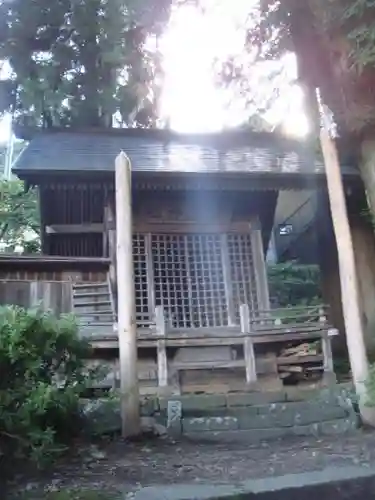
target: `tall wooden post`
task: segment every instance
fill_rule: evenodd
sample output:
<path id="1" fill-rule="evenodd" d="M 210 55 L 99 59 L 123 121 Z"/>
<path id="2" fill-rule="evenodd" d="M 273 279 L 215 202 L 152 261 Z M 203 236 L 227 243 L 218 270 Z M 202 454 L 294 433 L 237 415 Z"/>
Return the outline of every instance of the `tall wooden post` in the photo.
<path id="1" fill-rule="evenodd" d="M 371 425 L 375 425 L 375 413 L 372 408 L 367 408 L 367 393 L 365 383 L 369 374 L 361 317 L 360 301 L 352 237 L 348 217 L 345 195 L 337 149 L 335 142 L 331 135 L 332 123 L 328 110 L 322 107 L 322 125 L 320 133 L 321 146 L 324 158 L 331 212 L 337 246 L 338 254 L 343 311 L 348 349 L 353 380 L 360 403 L 361 418 Z"/>
<path id="2" fill-rule="evenodd" d="M 128 437 L 138 435 L 140 431 L 139 395 L 137 367 L 137 348 L 134 277 L 133 262 L 133 244 L 131 190 L 131 162 L 125 153 L 121 152 L 116 159 L 115 165 L 116 197 L 116 222 L 117 244 L 117 283 L 119 355 L 120 363 L 121 410 L 122 418 L 122 437 Z"/>

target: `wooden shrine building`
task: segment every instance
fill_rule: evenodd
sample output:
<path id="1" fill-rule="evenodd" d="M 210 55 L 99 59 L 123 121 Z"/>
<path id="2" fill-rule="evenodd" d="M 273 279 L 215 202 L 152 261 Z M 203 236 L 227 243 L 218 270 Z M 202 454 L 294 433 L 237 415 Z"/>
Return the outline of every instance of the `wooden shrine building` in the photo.
<path id="1" fill-rule="evenodd" d="M 132 200 L 134 279 L 141 379 L 148 379 L 146 386 L 189 387 L 216 385 L 232 388 L 239 384 L 271 380 L 271 384 L 281 384 L 283 367 L 297 365 L 331 374 L 332 368 L 329 333 L 333 332 L 323 308 L 314 308 L 292 313 L 293 319 L 288 319 L 284 312 L 271 311 L 265 261 L 279 190 L 325 189 L 324 166 L 306 145 L 267 134 L 252 134 L 240 131 L 206 135 L 179 135 L 163 130 L 116 129 L 104 131 L 51 130 L 35 133 L 13 171 L 30 186 L 39 188 L 42 231 L 42 251 L 45 256 L 77 260 L 85 258 L 107 263 L 107 272 L 102 271 L 87 281 L 71 278 L 74 310 L 80 318 L 82 332 L 90 337 L 95 347 L 103 350 L 116 348 L 116 295 L 115 158 L 122 150 L 130 157 L 132 168 Z M 285 345 L 318 340 L 322 340 L 322 347 L 304 358 L 283 355 Z M 356 169 L 344 167 L 345 181 L 353 185 L 359 182 Z M 159 358 L 165 354 L 169 363 L 163 364 Z"/>

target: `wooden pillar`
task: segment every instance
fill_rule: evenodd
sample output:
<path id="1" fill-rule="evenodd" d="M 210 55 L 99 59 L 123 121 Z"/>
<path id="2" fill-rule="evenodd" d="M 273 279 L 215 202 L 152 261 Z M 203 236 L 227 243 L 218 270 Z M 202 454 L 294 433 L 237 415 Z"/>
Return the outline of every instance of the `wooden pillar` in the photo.
<path id="1" fill-rule="evenodd" d="M 251 225 L 250 229 L 251 233 L 251 241 L 255 275 L 257 291 L 258 305 L 260 310 L 268 310 L 270 307 L 270 303 L 267 271 L 262 238 L 261 226 L 259 220 L 255 220 Z"/>
<path id="2" fill-rule="evenodd" d="M 227 234 L 222 234 L 221 237 L 222 262 L 224 279 L 226 297 L 228 312 L 228 326 L 236 326 L 236 318 L 234 301 L 233 296 L 233 288 L 232 284 L 230 263 L 228 247 L 228 238 Z"/>
<path id="3" fill-rule="evenodd" d="M 321 341 L 323 357 L 323 372 L 324 370 L 323 378 L 324 382 L 328 385 L 336 383 L 336 377 L 334 371 L 334 367 L 332 350 L 331 339 L 332 336 L 337 335 L 337 330 L 329 329 L 328 328 L 323 331 L 323 333 Z M 319 310 L 319 321 L 323 327 L 328 326 L 326 314 L 324 309 Z"/>
<path id="4" fill-rule="evenodd" d="M 109 207 L 107 203 L 104 207 L 103 220 L 103 227 L 102 242 L 102 246 L 103 248 L 102 253 L 103 257 L 109 257 L 109 251 L 108 230 L 108 225 L 109 211 Z"/>
<path id="5" fill-rule="evenodd" d="M 334 371 L 333 357 L 332 350 L 331 339 L 328 331 L 325 331 L 323 335 L 321 340 L 322 344 L 323 362 L 323 381 L 328 385 L 336 383 L 336 377 Z"/>
<path id="6" fill-rule="evenodd" d="M 122 436 L 126 437 L 138 435 L 140 431 L 139 395 L 137 365 L 137 338 L 135 308 L 135 299 L 133 257 L 132 205 L 131 198 L 131 162 L 125 153 L 121 152 L 115 161 L 116 197 L 116 222 L 117 244 L 117 274 L 118 326 L 120 373 L 121 408 L 122 422 Z"/>
<path id="7" fill-rule="evenodd" d="M 104 223 L 103 246 L 104 254 L 109 257 L 110 261 L 109 268 L 109 282 L 111 299 L 116 319 L 117 320 L 118 311 L 117 290 L 117 267 L 116 244 L 117 246 L 116 237 L 116 222 L 113 204 L 109 199 L 104 210 Z"/>
<path id="8" fill-rule="evenodd" d="M 160 388 L 164 388 L 168 386 L 168 370 L 167 357 L 165 335 L 165 328 L 166 328 L 164 312 L 162 306 L 158 306 L 155 310 L 156 326 L 157 335 L 164 338 L 159 338 L 157 341 L 157 355 L 158 377 L 158 385 Z"/>
<path id="9" fill-rule="evenodd" d="M 242 304 L 240 307 L 240 313 L 241 333 L 246 335 L 244 339 L 244 354 L 246 374 L 246 384 L 254 384 L 257 380 L 256 366 L 255 359 L 255 355 L 253 342 L 251 337 L 250 324 L 250 315 L 249 306 L 246 304 Z"/>

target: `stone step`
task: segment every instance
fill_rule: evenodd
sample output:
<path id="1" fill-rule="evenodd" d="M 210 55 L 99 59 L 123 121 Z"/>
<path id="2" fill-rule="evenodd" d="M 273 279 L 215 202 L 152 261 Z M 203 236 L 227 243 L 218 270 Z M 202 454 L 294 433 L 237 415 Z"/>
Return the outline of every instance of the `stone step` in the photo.
<path id="1" fill-rule="evenodd" d="M 75 313 L 76 316 L 81 318 L 82 317 L 91 317 L 106 316 L 104 317 L 111 316 L 112 318 L 113 314 L 113 311 L 111 310 L 98 310 L 84 311 L 80 311 L 76 310 Z"/>
<path id="2" fill-rule="evenodd" d="M 87 289 L 92 291 L 94 289 L 101 289 L 105 288 L 108 289 L 109 287 L 107 282 L 102 282 L 94 283 L 88 282 L 90 283 L 75 283 L 73 284 L 73 288 L 74 292 L 76 290 L 82 292 L 82 291 Z"/>
<path id="3" fill-rule="evenodd" d="M 311 402 L 315 403 L 321 406 L 347 400 L 350 392 L 347 388 L 343 388 L 339 385 L 328 388 L 314 388 L 310 389 L 288 388 L 277 391 L 262 391 L 234 392 L 223 394 L 195 394 L 177 395 L 172 397 L 161 397 L 159 403 L 161 409 L 167 409 L 168 401 L 172 399 L 179 402 L 184 412 L 189 411 L 189 415 L 196 415 L 202 412 L 208 411 L 219 412 L 226 408 L 233 409 L 247 408 L 255 406 L 270 405 L 278 403 L 288 403 Z"/>
<path id="4" fill-rule="evenodd" d="M 267 418 L 271 420 L 276 419 L 282 419 L 287 420 L 297 415 L 306 416 L 306 418 L 315 418 L 319 415 L 326 419 L 335 418 L 340 418 L 346 415 L 347 408 L 342 406 L 338 403 L 332 403 L 323 405 L 318 401 L 297 401 L 295 402 L 281 402 L 277 403 L 253 405 L 246 407 L 237 407 L 209 408 L 196 409 L 182 408 L 182 416 L 187 418 L 204 417 L 208 418 L 211 417 L 215 418 L 236 417 L 240 418 L 244 417 L 257 421 L 261 419 Z"/>
<path id="5" fill-rule="evenodd" d="M 189 410 L 182 410 L 181 427 L 181 434 L 190 439 L 205 441 L 228 442 L 235 440 L 239 442 L 244 441 L 251 443 L 264 440 L 275 439 L 291 436 L 311 436 L 344 434 L 354 430 L 358 427 L 358 419 L 352 408 L 336 404 L 322 404 L 318 402 L 292 402 L 288 403 L 277 403 L 243 408 L 216 410 L 214 414 L 205 414 L 189 416 Z"/>
<path id="6" fill-rule="evenodd" d="M 190 439 L 199 441 L 256 443 L 260 441 L 299 436 L 317 436 L 346 434 L 355 430 L 359 425 L 359 419 L 353 408 L 351 400 L 352 388 L 337 387 L 332 389 L 318 391 L 312 400 L 303 400 L 307 395 L 300 396 L 300 401 L 269 403 L 246 406 L 229 406 L 229 395 L 195 396 L 146 397 L 141 400 L 141 416 L 153 418 L 159 424 L 163 425 L 175 439 Z M 113 398 L 91 401 L 94 406 L 91 416 L 105 432 L 120 430 L 121 425 L 120 402 L 114 405 Z M 197 401 L 202 404 L 205 399 L 207 415 L 197 410 Z M 241 399 L 235 399 L 237 403 L 245 403 L 247 394 L 243 394 Z M 273 396 L 280 400 L 281 394 Z M 190 412 L 193 407 L 195 411 L 193 416 Z M 112 422 L 109 430 L 108 421 Z M 258 394 L 258 404 L 260 399 Z"/>
<path id="7" fill-rule="evenodd" d="M 223 395 L 170 397 L 169 404 L 180 405 L 179 413 L 180 419 L 175 428 L 176 433 L 191 439 L 204 441 L 229 442 L 234 440 L 250 442 L 293 436 L 325 435 L 340 434 L 350 432 L 358 427 L 359 422 L 350 399 L 338 389 L 321 390 L 309 399 L 302 399 L 295 401 L 288 400 L 288 395 L 281 393 L 268 394 L 264 393 L 256 393 Z M 158 405 L 163 413 L 164 403 L 162 399 Z M 164 411 L 169 412 L 169 406 Z"/>
<path id="8" fill-rule="evenodd" d="M 74 300 L 74 307 L 77 308 L 100 307 L 98 306 L 110 306 L 111 304 L 110 300 L 93 301 L 85 302 L 78 302 Z"/>
<path id="9" fill-rule="evenodd" d="M 104 296 L 109 296 L 110 294 L 108 290 L 108 289 L 103 288 L 103 289 L 93 292 L 91 291 L 75 293 L 73 295 L 74 300 L 75 299 L 88 298 L 88 299 L 93 298 L 101 298 Z"/>
<path id="10" fill-rule="evenodd" d="M 302 403 L 288 403 L 284 404 L 280 404 L 256 406 L 240 410 L 228 410 L 209 415 L 205 414 L 201 415 L 190 416 L 183 410 L 181 422 L 183 432 L 197 432 L 216 431 L 239 430 L 282 428 L 298 426 L 304 426 L 348 417 L 348 412 L 346 408 L 338 405 L 333 405 L 319 406 L 318 404 Z"/>
<path id="11" fill-rule="evenodd" d="M 269 441 L 291 437 L 324 436 L 330 436 L 348 434 L 357 430 L 358 426 L 358 422 L 350 417 L 339 419 L 305 425 L 296 425 L 292 427 L 277 427 L 250 429 L 242 429 L 222 431 L 190 432 L 184 432 L 182 435 L 187 439 L 199 442 L 228 443 L 234 443 L 232 442 L 255 444 L 264 441 Z"/>

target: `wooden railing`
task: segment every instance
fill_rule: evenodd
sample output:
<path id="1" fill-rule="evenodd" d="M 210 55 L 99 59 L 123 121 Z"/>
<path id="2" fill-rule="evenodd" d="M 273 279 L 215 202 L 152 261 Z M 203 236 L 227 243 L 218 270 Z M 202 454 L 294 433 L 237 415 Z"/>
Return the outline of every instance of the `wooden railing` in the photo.
<path id="1" fill-rule="evenodd" d="M 104 213 L 103 245 L 105 256 L 109 256 L 110 262 L 108 276 L 108 282 L 112 306 L 116 322 L 118 313 L 117 308 L 117 270 L 116 247 L 116 239 L 115 216 L 111 205 L 106 205 Z"/>
<path id="2" fill-rule="evenodd" d="M 267 310 L 260 310 L 252 312 L 249 320 L 253 330 L 273 330 L 271 329 L 277 330 L 282 329 L 286 330 L 294 327 L 300 329 L 302 325 L 315 328 L 319 325 L 328 325 L 328 316 L 329 310 L 328 306 L 321 305 L 317 306 L 305 306 L 282 308 Z"/>
<path id="3" fill-rule="evenodd" d="M 278 343 L 319 341 L 321 345 L 321 353 L 317 354 L 287 357 L 280 356 L 277 360 L 277 365 L 282 366 L 308 362 L 313 363 L 321 363 L 321 368 L 326 375 L 333 375 L 333 364 L 331 344 L 331 336 L 337 335 L 337 331 L 331 328 L 327 320 L 327 307 L 315 307 L 282 309 L 265 311 L 259 311 L 255 314 L 250 314 L 249 305 L 242 305 L 240 309 L 241 326 L 236 332 L 234 328 L 220 329 L 193 329 L 187 334 L 179 335 L 176 329 L 167 329 L 165 316 L 162 307 L 156 307 L 156 333 L 146 338 L 139 338 L 139 348 L 157 344 L 157 356 L 158 385 L 162 388 L 168 386 L 169 375 L 167 367 L 171 366 L 174 370 L 193 370 L 219 368 L 245 368 L 247 384 L 251 385 L 257 382 L 258 378 L 257 361 L 254 346 L 260 343 Z M 243 345 L 244 359 L 228 361 L 204 361 L 169 365 L 167 357 L 167 347 L 223 346 L 221 345 Z"/>

